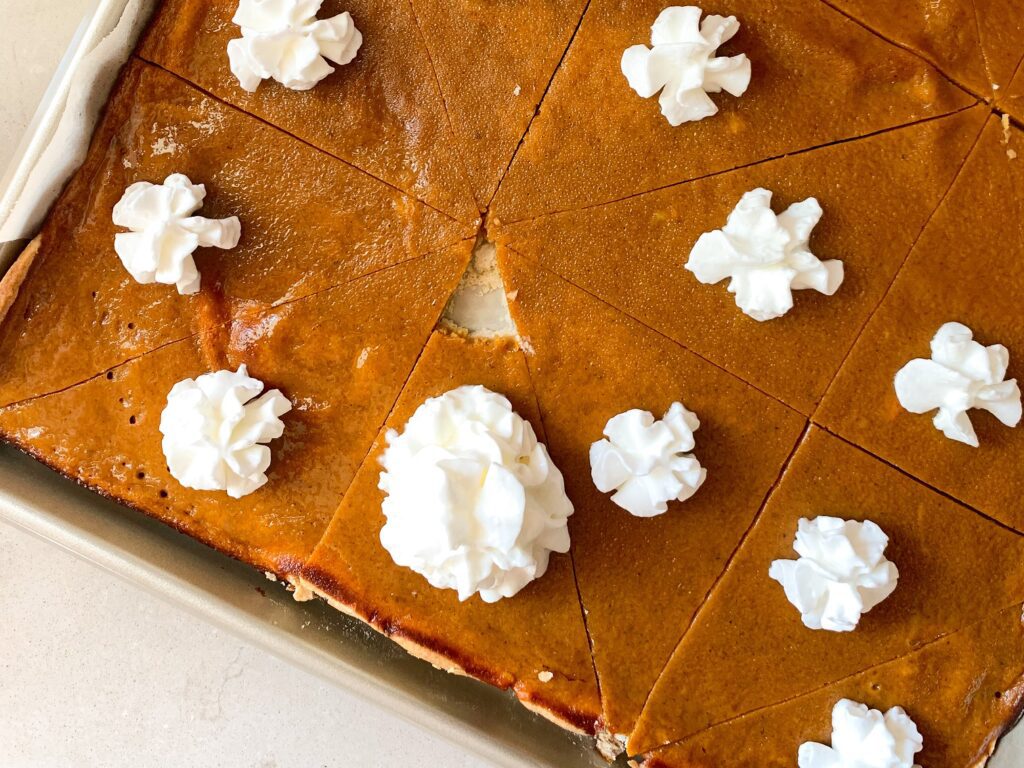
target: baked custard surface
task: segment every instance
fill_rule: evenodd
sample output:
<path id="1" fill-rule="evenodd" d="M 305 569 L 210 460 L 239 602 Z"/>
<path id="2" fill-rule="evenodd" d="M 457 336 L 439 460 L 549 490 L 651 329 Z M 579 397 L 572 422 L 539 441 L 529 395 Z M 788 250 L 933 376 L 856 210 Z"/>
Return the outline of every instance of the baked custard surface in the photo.
<path id="1" fill-rule="evenodd" d="M 729 0 L 705 12 L 737 15 L 742 29 L 721 53 L 749 55 L 755 77 L 743 98 L 714 95 L 720 114 L 675 128 L 629 89 L 618 67 L 624 48 L 645 42 L 663 3 L 325 0 L 321 17 L 350 10 L 365 39 L 358 56 L 309 91 L 293 92 L 269 80 L 246 94 L 227 67 L 235 0 L 164 0 L 115 88 L 84 163 L 55 204 L 39 236 L 0 285 L 0 436 L 62 473 L 351 613 L 437 666 L 512 690 L 526 706 L 657 768 L 793 765 L 800 742 L 829 740 L 828 714 L 839 697 L 908 710 L 924 734 L 923 766 L 980 765 L 1024 707 L 1023 552 L 1024 433 L 975 415 L 980 450 L 944 440 L 926 417 L 899 410 L 890 382 L 897 368 L 926 349 L 940 323 L 960 319 L 985 343 L 1006 343 L 1017 376 L 1024 348 L 1019 308 L 1024 298 L 1024 142 L 1006 114 L 1024 120 L 1024 18 L 1011 0 L 945 0 L 888 5 L 860 0 Z M 518 595 L 491 605 L 438 590 L 392 562 L 379 543 L 381 429 L 400 426 L 423 399 L 463 384 L 484 384 L 507 396 L 548 445 L 574 504 L 572 549 Z M 184 488 L 168 475 L 157 427 L 167 392 L 178 380 L 245 363 L 251 374 L 293 400 L 264 488 L 240 500 Z M 721 226 L 741 195 L 759 185 L 775 191 L 775 210 L 816 195 L 826 212 L 809 243 L 818 257 L 844 260 L 847 279 L 835 297 L 800 291 L 790 315 L 762 324 L 740 314 L 723 286 L 700 286 L 682 266 L 696 237 Z M 824 514 L 882 520 L 902 574 L 898 590 L 849 634 L 808 631 L 766 571 L 771 558 L 789 557 L 797 518 Z M 114 256 L 111 210 L 129 183 L 161 180 L 174 172 L 208 186 L 204 217 L 240 216 L 243 236 L 236 249 L 196 251 L 203 287 L 195 297 L 132 281 Z M 593 488 L 587 454 L 609 417 L 631 407 L 660 414 L 677 399 L 700 414 L 696 453 L 710 475 L 695 497 L 658 518 L 635 519 Z M 497 242 L 499 270 L 519 339 L 467 339 L 437 325 L 478 241 Z"/>

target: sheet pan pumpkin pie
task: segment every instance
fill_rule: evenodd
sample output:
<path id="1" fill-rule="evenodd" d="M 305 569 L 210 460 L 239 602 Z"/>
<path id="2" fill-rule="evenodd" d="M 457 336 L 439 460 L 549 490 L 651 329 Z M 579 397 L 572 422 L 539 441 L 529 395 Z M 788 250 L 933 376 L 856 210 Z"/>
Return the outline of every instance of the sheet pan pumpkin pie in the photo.
<path id="1" fill-rule="evenodd" d="M 507 690 L 528 708 L 645 768 L 797 765 L 971 768 L 982 765 L 1024 708 L 1024 534 L 1020 370 L 1024 176 L 1017 96 L 1024 28 L 1006 0 L 884 4 L 853 0 L 727 0 L 701 9 L 646 1 L 163 0 L 122 70 L 85 159 L 0 287 L 0 437 L 67 476 L 278 578 L 301 600 L 318 596 L 439 668 Z"/>

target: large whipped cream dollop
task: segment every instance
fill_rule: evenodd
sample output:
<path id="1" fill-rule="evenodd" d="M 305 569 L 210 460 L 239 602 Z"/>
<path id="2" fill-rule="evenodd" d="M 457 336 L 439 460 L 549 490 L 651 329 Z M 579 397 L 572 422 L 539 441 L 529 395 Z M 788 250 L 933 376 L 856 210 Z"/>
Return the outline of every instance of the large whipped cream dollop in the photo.
<path id="1" fill-rule="evenodd" d="M 813 742 L 806 742 L 800 746 L 798 754 L 798 768 L 914 768 L 914 756 L 923 749 L 923 739 L 916 725 L 901 707 L 893 707 L 884 713 L 847 699 L 842 699 L 834 706 L 832 714 L 832 744 L 828 746 Z"/>
<path id="2" fill-rule="evenodd" d="M 392 429 L 387 435 L 379 486 L 386 494 L 382 509 L 387 520 L 380 533 L 381 542 L 396 563 L 422 574 L 433 587 L 455 589 L 461 601 L 477 593 L 488 604 L 515 594 L 547 570 L 550 551 L 567 553 L 570 543 L 567 521 L 574 508 L 566 495 L 561 474 L 527 422 L 513 410 L 509 400 L 481 386 L 463 386 L 422 402 L 400 433 Z"/>
<path id="3" fill-rule="evenodd" d="M 623 54 L 620 66 L 630 86 L 643 98 L 648 98 L 661 90 L 659 101 L 662 113 L 673 127 L 717 114 L 718 108 L 707 94 L 725 91 L 736 97 L 742 96 L 749 85 L 751 74 L 750 62 L 744 54 L 728 57 L 714 57 L 717 48 L 732 38 L 741 27 L 735 17 L 708 16 L 701 24 L 702 9 L 694 6 L 666 8 L 660 13 L 651 30 L 652 50 L 643 45 L 630 46 Z"/>
<path id="4" fill-rule="evenodd" d="M 878 525 L 870 521 L 860 522 L 825 516 L 811 520 L 800 518 L 794 548 L 800 556 L 797 560 L 776 560 L 770 565 L 769 576 L 783 586 L 788 600 L 800 611 L 803 622 L 808 628 L 844 632 L 854 630 L 862 616 L 889 596 L 896 587 L 899 573 L 896 566 L 883 556 L 889 539 Z"/>
<path id="5" fill-rule="evenodd" d="M 291 410 L 291 403 L 277 390 L 268 391 L 256 399 L 264 387 L 263 383 L 248 376 L 245 364 L 235 372 L 224 370 L 181 381 L 174 385 L 167 397 L 167 404 L 161 416 L 160 430 L 163 435 L 162 447 L 172 476 L 186 487 L 198 490 L 224 490 L 233 498 L 240 498 L 258 489 L 267 482 L 266 471 L 271 463 L 271 451 L 264 444 L 283 435 L 284 425 L 279 417 Z"/>
<path id="6" fill-rule="evenodd" d="M 695 446 L 694 433 L 700 426 L 698 417 L 678 402 L 674 402 L 661 420 L 656 421 L 650 412 L 633 409 L 610 418 L 604 429 L 605 438 L 592 444 L 590 454 L 593 483 L 604 493 L 615 491 L 611 500 L 637 517 L 653 517 L 667 511 L 667 502 L 672 500 L 685 501 L 697 491 L 706 479 L 706 471 L 695 457 L 689 453 Z"/>
<path id="7" fill-rule="evenodd" d="M 1009 359 L 1009 351 L 1002 345 L 985 346 L 973 340 L 972 330 L 959 323 L 951 322 L 941 326 L 931 342 L 931 359 L 918 358 L 910 361 L 896 374 L 894 384 L 899 403 L 908 411 L 919 414 L 937 410 L 933 423 L 948 438 L 978 448 L 979 442 L 968 413 L 973 407 L 987 410 L 1006 426 L 1018 426 L 1022 416 L 1021 392 L 1016 379 L 1005 380 Z"/>
<path id="8" fill-rule="evenodd" d="M 761 187 L 745 193 L 730 215 L 724 228 L 702 234 L 691 251 L 686 267 L 701 283 L 710 284 L 729 278 L 728 290 L 735 294 L 737 304 L 745 314 L 761 322 L 782 316 L 793 307 L 792 290 L 814 289 L 826 295 L 833 295 L 842 283 L 844 276 L 843 263 L 838 260 L 821 261 L 808 250 L 809 236 L 822 215 L 822 209 L 814 197 L 793 204 L 783 213 L 776 215 L 771 208 L 772 192 Z"/>
<path id="9" fill-rule="evenodd" d="M 345 65 L 355 57 L 362 43 L 362 36 L 348 11 L 327 19 L 316 19 L 322 0 L 241 0 L 232 21 L 242 29 L 242 37 L 229 41 L 227 49 L 231 69 L 244 91 L 255 92 L 263 79 L 271 78 L 293 90 L 307 90 L 335 71 L 326 60 Z"/>
<path id="10" fill-rule="evenodd" d="M 240 238 L 240 222 L 236 216 L 217 220 L 192 215 L 203 205 L 206 193 L 204 184 L 193 184 L 184 174 L 171 174 L 161 185 L 140 181 L 129 186 L 113 209 L 112 218 L 114 224 L 133 231 L 115 234 L 115 250 L 122 263 L 135 280 L 144 284 L 158 283 L 176 286 L 179 294 L 195 294 L 200 288 L 200 276 L 192 255 L 197 247 L 235 248 Z"/>

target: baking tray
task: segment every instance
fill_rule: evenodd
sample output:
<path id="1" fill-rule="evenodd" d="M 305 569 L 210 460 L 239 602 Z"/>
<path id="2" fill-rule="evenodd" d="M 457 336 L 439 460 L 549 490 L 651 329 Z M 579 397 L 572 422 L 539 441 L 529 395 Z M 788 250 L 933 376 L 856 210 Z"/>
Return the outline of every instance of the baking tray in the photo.
<path id="1" fill-rule="evenodd" d="M 297 604 L 286 590 L 253 569 L 220 554 L 158 522 L 84 489 L 10 447 L 0 444 L 0 520 L 49 541 L 123 579 L 177 605 L 311 673 L 464 748 L 503 768 L 597 768 L 608 765 L 594 752 L 591 739 L 573 736 L 522 707 L 513 696 L 478 682 L 444 673 L 413 657 L 370 628 L 318 601 Z M 76 69 L 84 56 L 117 24 L 130 0 L 97 0 L 74 37 L 0 185 L 0 219 L 6 214 L 57 127 Z M 1024 764 L 1024 727 L 1005 738 L 989 768 L 1021 768 Z M 0 243 L 0 275 L 7 268 L 26 241 Z"/>

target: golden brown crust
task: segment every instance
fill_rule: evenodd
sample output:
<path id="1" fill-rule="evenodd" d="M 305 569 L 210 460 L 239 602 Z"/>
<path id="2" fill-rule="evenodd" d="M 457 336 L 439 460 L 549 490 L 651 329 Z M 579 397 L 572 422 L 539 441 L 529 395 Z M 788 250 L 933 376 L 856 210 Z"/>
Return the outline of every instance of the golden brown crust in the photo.
<path id="1" fill-rule="evenodd" d="M 404 649 L 411 655 L 422 660 L 447 673 L 474 678 L 499 688 L 512 689 L 521 705 L 547 719 L 565 730 L 583 735 L 594 735 L 594 718 L 574 711 L 568 711 L 557 701 L 547 701 L 536 695 L 526 696 L 512 686 L 499 684 L 503 676 L 485 668 L 482 664 L 456 661 L 457 653 L 454 649 L 437 640 L 422 636 L 414 637 L 405 631 L 376 622 L 364 609 L 352 602 L 347 602 L 337 596 L 346 593 L 333 578 L 314 569 L 307 568 L 301 574 L 288 576 L 288 581 L 295 586 L 295 600 L 304 601 L 316 596 L 324 600 L 335 609 L 366 624 Z M 330 584 L 330 588 L 323 588 L 322 584 Z"/>

